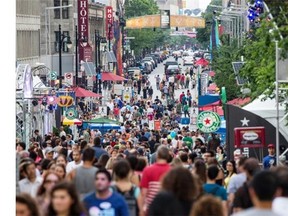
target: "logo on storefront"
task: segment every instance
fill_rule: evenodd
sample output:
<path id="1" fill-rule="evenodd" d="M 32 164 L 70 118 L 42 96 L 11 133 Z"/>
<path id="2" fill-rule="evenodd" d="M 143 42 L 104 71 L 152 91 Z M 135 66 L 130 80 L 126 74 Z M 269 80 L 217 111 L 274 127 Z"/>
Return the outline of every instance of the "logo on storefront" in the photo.
<path id="1" fill-rule="evenodd" d="M 203 132 L 205 133 L 209 133 L 217 131 L 220 127 L 221 123 L 221 119 L 219 115 L 217 113 L 208 111 L 200 112 L 197 118 L 197 128 Z"/>

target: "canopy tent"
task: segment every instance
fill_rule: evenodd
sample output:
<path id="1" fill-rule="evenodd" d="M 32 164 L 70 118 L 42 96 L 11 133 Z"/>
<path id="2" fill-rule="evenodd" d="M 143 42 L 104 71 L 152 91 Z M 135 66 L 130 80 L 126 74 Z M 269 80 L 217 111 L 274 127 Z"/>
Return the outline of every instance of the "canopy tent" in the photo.
<path id="1" fill-rule="evenodd" d="M 209 91 L 216 91 L 217 85 L 214 83 L 213 83 L 209 85 L 207 89 Z"/>
<path id="2" fill-rule="evenodd" d="M 220 116 L 224 116 L 224 112 L 222 106 L 220 105 L 220 101 L 216 101 L 216 102 L 209 104 L 208 104 L 204 106 L 199 106 L 199 112 L 204 111 L 210 111 L 215 112 Z"/>
<path id="3" fill-rule="evenodd" d="M 202 58 L 196 61 L 196 65 L 207 66 L 209 63 L 206 59 Z"/>
<path id="4" fill-rule="evenodd" d="M 73 119 L 71 120 L 65 117 L 63 120 L 63 125 L 80 125 L 78 126 L 82 125 L 82 121 L 78 119 Z"/>
<path id="5" fill-rule="evenodd" d="M 213 95 L 211 94 L 212 95 L 199 96 L 199 100 L 198 105 L 200 106 L 204 106 L 210 104 L 211 104 L 220 100 L 220 98 L 218 94 Z"/>
<path id="6" fill-rule="evenodd" d="M 85 123 L 89 123 L 102 124 L 120 124 L 118 121 L 114 120 L 104 117 L 100 117 L 98 118 L 93 119 L 86 121 L 85 122 Z"/>
<path id="7" fill-rule="evenodd" d="M 74 89 L 76 97 L 103 97 L 99 94 L 97 94 L 93 92 L 80 87 L 78 87 L 74 88 Z"/>
<path id="8" fill-rule="evenodd" d="M 267 100 L 263 101 L 262 100 L 264 96 L 265 95 L 261 95 L 250 103 L 245 106 L 241 108 L 257 115 L 261 117 L 267 121 L 275 127 L 276 127 L 277 122 L 276 103 L 275 99 L 272 99 L 268 98 Z M 288 123 L 286 119 L 282 120 L 280 120 L 284 117 L 285 113 L 285 107 L 283 104 L 279 104 L 279 129 L 281 133 L 285 138 L 288 142 L 288 126 L 285 125 Z"/>
<path id="9" fill-rule="evenodd" d="M 102 75 L 102 81 L 123 81 L 127 80 L 125 78 L 115 74 L 111 72 L 103 72 Z"/>

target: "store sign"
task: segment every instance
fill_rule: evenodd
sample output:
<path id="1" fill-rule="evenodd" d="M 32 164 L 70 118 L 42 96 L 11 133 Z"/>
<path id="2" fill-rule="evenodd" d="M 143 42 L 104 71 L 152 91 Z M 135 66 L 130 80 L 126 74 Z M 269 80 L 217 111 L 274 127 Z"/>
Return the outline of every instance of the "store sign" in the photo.
<path id="1" fill-rule="evenodd" d="M 108 40 L 114 39 L 113 38 L 113 20 L 114 22 L 113 17 L 113 10 L 112 6 L 107 6 L 106 9 L 106 36 Z"/>
<path id="2" fill-rule="evenodd" d="M 205 111 L 200 113 L 199 114 L 197 118 L 197 128 L 201 131 L 205 133 L 211 133 L 216 131 L 220 128 L 221 124 L 221 119 L 219 115 L 217 113 L 209 111 Z"/>
<path id="3" fill-rule="evenodd" d="M 89 38 L 88 21 L 88 10 L 89 12 L 88 5 L 88 0 L 78 0 L 78 28 L 79 38 L 85 37 L 89 42 Z M 85 51 L 85 47 L 79 46 L 79 61 L 84 60 L 82 61 L 86 61 L 87 57 L 87 54 L 85 57 Z M 92 61 L 91 59 L 90 61 Z"/>
<path id="4" fill-rule="evenodd" d="M 235 128 L 234 130 L 235 142 L 235 146 L 238 148 L 242 148 L 246 147 L 255 148 L 264 147 L 265 143 L 265 128 L 263 127 L 242 127 L 240 128 Z"/>
<path id="5" fill-rule="evenodd" d="M 88 38 L 89 34 L 88 29 L 88 0 L 78 0 L 78 29 L 81 36 L 81 37 L 85 37 L 84 36 Z"/>

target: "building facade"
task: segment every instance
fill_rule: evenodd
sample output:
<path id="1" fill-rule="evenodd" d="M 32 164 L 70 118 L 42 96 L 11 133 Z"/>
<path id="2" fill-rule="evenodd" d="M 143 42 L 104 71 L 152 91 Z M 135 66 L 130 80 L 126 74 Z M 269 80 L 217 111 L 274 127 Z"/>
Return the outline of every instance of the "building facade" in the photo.
<path id="1" fill-rule="evenodd" d="M 16 0 L 16 65 L 21 64 L 27 64 L 34 65 L 40 61 L 40 40 L 41 36 L 40 27 L 40 2 L 33 0 Z"/>

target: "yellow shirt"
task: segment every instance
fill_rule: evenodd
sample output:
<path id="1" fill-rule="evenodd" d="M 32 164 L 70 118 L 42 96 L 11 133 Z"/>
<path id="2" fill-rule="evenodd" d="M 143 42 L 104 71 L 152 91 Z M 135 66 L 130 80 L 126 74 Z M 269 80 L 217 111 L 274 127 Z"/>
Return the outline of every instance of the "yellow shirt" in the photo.
<path id="1" fill-rule="evenodd" d="M 231 176 L 227 176 L 224 180 L 224 188 L 227 189 L 231 178 L 233 176 L 237 174 L 235 173 L 234 172 Z"/>

